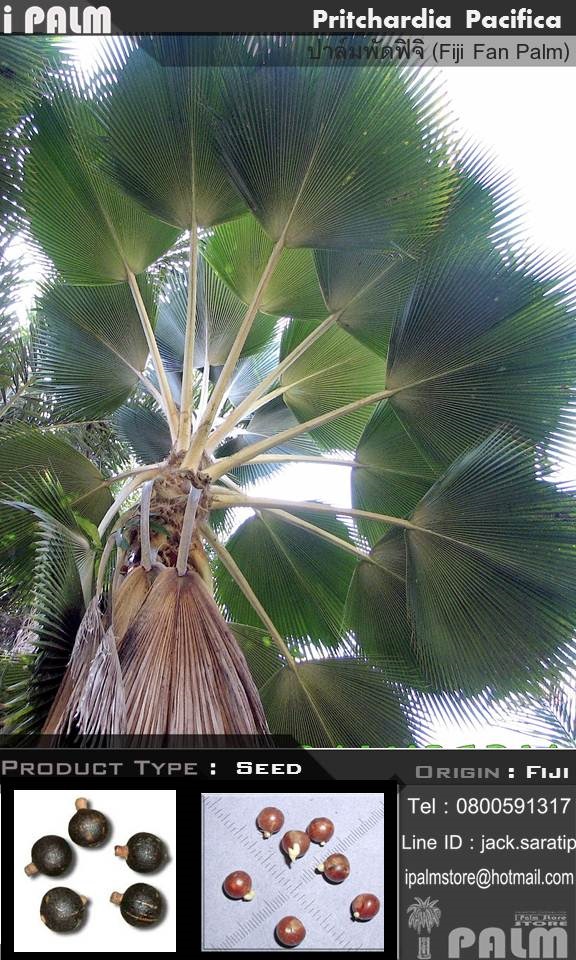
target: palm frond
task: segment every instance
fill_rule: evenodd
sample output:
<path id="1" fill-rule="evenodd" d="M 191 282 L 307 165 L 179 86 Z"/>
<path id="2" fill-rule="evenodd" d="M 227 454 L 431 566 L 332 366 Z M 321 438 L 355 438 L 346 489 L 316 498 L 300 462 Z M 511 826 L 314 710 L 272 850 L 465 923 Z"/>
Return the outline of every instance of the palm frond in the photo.
<path id="1" fill-rule="evenodd" d="M 158 36 L 146 38 L 145 42 L 120 63 L 115 46 L 111 45 L 105 53 L 108 68 L 113 70 L 116 81 L 99 103 L 99 116 L 106 133 L 100 163 L 121 187 L 155 216 L 182 229 L 189 229 L 193 223 L 206 227 L 231 218 L 244 210 L 244 204 L 225 171 L 214 142 L 211 114 L 220 108 L 218 73 L 205 66 L 206 49 L 214 38 Z"/>
<path id="2" fill-rule="evenodd" d="M 200 255 L 198 262 L 198 285 L 196 303 L 196 326 L 194 367 L 202 368 L 207 364 L 213 367 L 221 366 L 225 360 L 245 314 L 245 305 L 235 293 L 223 282 L 205 259 Z M 161 292 L 156 330 L 160 351 L 168 371 L 181 373 L 183 368 L 187 307 L 187 278 L 179 271 L 175 270 L 168 273 Z M 242 358 L 262 351 L 274 335 L 276 327 L 276 318 L 259 313 L 255 319 L 253 326 L 242 351 Z"/>
<path id="3" fill-rule="evenodd" d="M 415 526 L 407 531 L 407 600 L 419 658 L 429 675 L 445 686 L 460 686 L 474 693 L 488 683 L 495 690 L 528 689 L 545 674 L 560 670 L 566 658 L 565 646 L 571 639 L 574 617 L 572 582 L 574 557 L 574 500 L 536 476 L 534 449 L 513 437 L 498 432 L 456 461 L 426 494 L 410 518 Z"/>
<path id="4" fill-rule="evenodd" d="M 297 663 L 294 669 L 284 666 L 260 688 L 260 692 L 272 734 L 292 736 L 298 743 L 314 747 L 362 746 L 410 745 L 411 737 L 400 704 L 401 695 L 376 666 L 352 657 L 343 657 Z"/>
<path id="5" fill-rule="evenodd" d="M 222 106 L 218 117 L 217 136 L 229 174 L 272 241 L 282 237 L 287 247 L 370 248 L 382 249 L 393 243 L 427 236 L 440 220 L 449 197 L 453 177 L 449 165 L 439 163 L 444 153 L 430 135 L 443 124 L 445 109 L 429 81 L 410 85 L 397 69 L 348 68 L 334 64 L 328 71 L 309 66 L 307 38 L 292 38 L 295 67 L 273 64 L 283 38 L 261 38 L 254 47 L 256 61 L 266 69 L 232 66 L 222 75 Z"/>
<path id="6" fill-rule="evenodd" d="M 93 524 L 98 522 L 113 500 L 99 470 L 85 457 L 62 439 L 32 427 L 21 424 L 0 429 L 0 438 L 3 454 L 0 472 L 0 552 L 1 598 L 9 598 L 23 610 L 33 609 L 35 619 L 39 617 L 37 595 L 44 576 L 44 565 L 49 583 L 45 596 L 48 608 L 59 595 L 58 577 L 52 568 L 61 574 L 61 588 L 66 596 L 71 579 L 75 596 L 79 581 L 78 567 L 74 565 L 74 553 L 66 533 L 68 528 L 78 529 L 78 518 L 82 517 Z M 58 521 L 60 528 L 56 528 L 51 520 Z M 52 563 L 51 549 L 55 553 Z M 79 602 L 83 604 L 81 591 Z"/>
<path id="7" fill-rule="evenodd" d="M 557 747 L 568 749 L 576 747 L 576 698 L 574 694 L 574 672 L 568 672 L 567 676 L 555 682 L 543 683 L 539 691 L 523 697 L 512 697 L 505 699 L 501 705 L 501 724 L 509 729 L 526 735 L 527 742 L 544 741 Z"/>
<path id="8" fill-rule="evenodd" d="M 170 434 L 167 422 L 162 413 L 150 398 L 137 397 L 134 401 L 119 408 L 114 417 L 114 424 L 121 441 L 126 444 L 139 463 L 161 462 L 169 453 L 171 446 Z"/>
<path id="9" fill-rule="evenodd" d="M 67 90 L 58 90 L 52 98 L 43 102 L 34 113 L 34 128 L 25 162 L 23 197 L 32 238 L 55 265 L 63 278 L 69 283 L 95 285 L 126 280 L 128 271 L 138 275 L 173 244 L 179 234 L 175 229 L 151 217 L 117 188 L 98 168 L 96 160 L 98 144 L 102 134 L 92 102 Z"/>
<path id="10" fill-rule="evenodd" d="M 515 251 L 513 212 L 504 205 L 504 226 L 495 225 L 489 202 L 479 186 L 465 182 L 457 194 L 441 231 L 419 263 L 410 296 L 394 327 L 390 342 L 386 385 L 395 392 L 390 401 L 402 423 L 426 456 L 445 466 L 468 447 L 502 424 L 517 427 L 528 439 L 546 444 L 547 449 L 561 456 L 573 439 L 572 384 L 576 370 L 574 349 L 576 316 L 574 309 L 574 281 L 553 258 Z"/>
<path id="11" fill-rule="evenodd" d="M 298 649 L 298 640 L 321 643 L 327 647 L 346 647 L 346 638 L 340 634 L 345 600 L 355 564 L 353 557 L 324 541 L 320 550 L 318 540 L 311 532 L 293 526 L 269 511 L 260 511 L 257 515 L 246 520 L 227 542 L 227 548 L 279 631 Z M 218 564 L 216 570 L 216 586 L 217 598 L 233 621 L 260 627 L 261 622 L 240 590 L 222 565 Z M 342 521 L 313 514 L 314 523 L 350 543 L 348 531 Z"/>
<path id="12" fill-rule="evenodd" d="M 304 422 L 382 389 L 385 382 L 385 362 L 371 350 L 338 326 L 332 326 L 282 374 L 281 383 L 285 389 L 284 400 L 299 421 Z M 326 449 L 354 451 L 371 414 L 370 407 L 365 407 L 312 431 L 312 435 L 318 445 Z M 317 324 L 293 320 L 287 327 L 282 338 L 281 359 L 312 331 Z"/>
<path id="13" fill-rule="evenodd" d="M 130 289 L 127 282 L 98 287 L 87 287 L 56 284 L 44 290 L 38 304 L 39 329 L 38 340 L 37 387 L 57 405 L 58 420 L 101 419 L 114 412 L 132 394 L 147 363 L 148 347 Z M 152 289 L 145 277 L 140 280 L 140 288 L 147 302 L 150 315 L 154 316 L 154 299 Z"/>
<path id="14" fill-rule="evenodd" d="M 364 648 L 415 660 L 435 691 L 442 690 L 473 696 L 489 686 L 494 695 L 535 689 L 544 676 L 557 675 L 573 655 L 570 650 L 574 613 L 570 579 L 573 574 L 574 499 L 537 477 L 534 449 L 515 438 L 499 432 L 462 456 L 434 483 L 414 510 L 406 533 L 389 532 L 370 553 L 378 565 L 360 564 L 349 597 L 349 617 Z"/>
<path id="15" fill-rule="evenodd" d="M 384 401 L 375 411 L 367 424 L 357 447 L 351 477 L 352 504 L 355 508 L 401 517 L 408 516 L 438 476 L 438 472 L 422 453 L 396 414 L 390 403 Z M 387 531 L 386 525 L 358 520 L 358 526 L 370 544 L 375 544 Z"/>
<path id="16" fill-rule="evenodd" d="M 203 255 L 217 273 L 245 304 L 249 304 L 254 296 L 261 276 L 271 256 L 273 244 L 254 216 L 250 213 L 215 228 L 207 237 L 202 245 Z M 265 313 L 277 316 L 292 316 L 302 320 L 319 320 L 326 314 L 326 307 L 319 284 L 312 250 L 294 248 L 284 250 L 261 298 L 260 309 Z"/>

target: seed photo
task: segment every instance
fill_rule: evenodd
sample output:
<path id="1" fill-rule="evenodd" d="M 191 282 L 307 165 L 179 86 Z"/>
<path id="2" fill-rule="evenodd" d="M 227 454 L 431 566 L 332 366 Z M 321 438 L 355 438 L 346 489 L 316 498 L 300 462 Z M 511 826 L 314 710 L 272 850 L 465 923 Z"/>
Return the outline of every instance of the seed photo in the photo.
<path id="1" fill-rule="evenodd" d="M 207 952 L 280 951 L 299 949 L 330 952 L 384 950 L 384 916 L 382 908 L 384 889 L 384 795 L 376 793 L 324 793 L 264 794 L 210 793 L 202 795 L 202 950 Z M 263 825 L 278 826 L 281 821 L 284 826 L 266 839 L 260 836 Z"/>

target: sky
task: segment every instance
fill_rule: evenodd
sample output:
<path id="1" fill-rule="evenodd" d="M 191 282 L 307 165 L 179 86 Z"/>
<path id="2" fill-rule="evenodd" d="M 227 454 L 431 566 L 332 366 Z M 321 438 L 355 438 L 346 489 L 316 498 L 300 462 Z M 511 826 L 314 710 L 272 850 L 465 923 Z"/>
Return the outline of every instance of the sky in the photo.
<path id="1" fill-rule="evenodd" d="M 523 210 L 522 221 L 526 237 L 539 250 L 560 255 L 576 270 L 576 193 L 574 173 L 576 148 L 576 129 L 572 121 L 576 98 L 576 67 L 533 67 L 454 67 L 436 71 L 441 73 L 455 113 L 457 129 L 489 150 L 503 171 L 512 171 Z M 288 465 L 273 478 L 255 486 L 261 495 L 290 499 L 318 499 L 344 506 L 350 506 L 349 468 L 309 465 Z M 526 736 L 495 727 L 479 730 L 477 726 L 455 730 L 439 726 L 432 731 L 431 741 L 448 747 L 474 743 L 479 746 L 497 742 L 512 746 L 526 744 Z M 84 69 L 89 69 L 101 41 L 80 37 L 73 41 Z M 559 480 L 576 479 L 576 450 L 574 462 L 559 472 Z M 29 276 L 32 283 L 36 274 L 32 265 Z"/>

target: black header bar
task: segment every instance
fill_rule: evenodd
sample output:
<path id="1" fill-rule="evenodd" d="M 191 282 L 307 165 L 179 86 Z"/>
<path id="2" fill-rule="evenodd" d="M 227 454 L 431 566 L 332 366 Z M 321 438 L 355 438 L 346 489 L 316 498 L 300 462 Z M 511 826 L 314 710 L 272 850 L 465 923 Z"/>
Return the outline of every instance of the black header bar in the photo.
<path id="1" fill-rule="evenodd" d="M 81 1 L 72 4 L 30 3 L 25 0 L 14 0 L 0 5 L 0 33 L 53 33 L 75 35 L 158 33 L 292 33 L 316 35 L 351 33 L 386 35 L 434 35 L 441 36 L 484 35 L 496 38 L 518 35 L 558 37 L 576 35 L 576 6 L 543 2 L 529 6 L 470 2 L 465 4 L 439 0 L 427 6 L 375 0 L 370 3 L 342 3 L 324 0 L 293 0 L 288 4 L 262 4 L 262 0 L 216 0 L 209 4 L 187 4 L 179 0 L 110 0 L 106 3 Z"/>

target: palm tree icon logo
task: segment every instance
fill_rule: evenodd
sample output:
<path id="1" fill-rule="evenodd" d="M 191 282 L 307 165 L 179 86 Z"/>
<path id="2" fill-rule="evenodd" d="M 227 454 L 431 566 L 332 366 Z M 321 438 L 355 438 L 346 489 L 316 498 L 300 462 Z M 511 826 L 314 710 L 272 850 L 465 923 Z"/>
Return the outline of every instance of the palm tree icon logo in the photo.
<path id="1" fill-rule="evenodd" d="M 441 915 L 441 911 L 437 905 L 438 901 L 429 898 L 423 899 L 415 896 L 415 902 L 406 909 L 409 916 L 408 924 L 409 928 L 415 929 L 418 935 L 418 951 L 417 960 L 431 960 L 430 945 L 430 934 L 434 926 L 439 926 Z M 422 931 L 426 931 L 426 935 L 422 936 Z"/>

